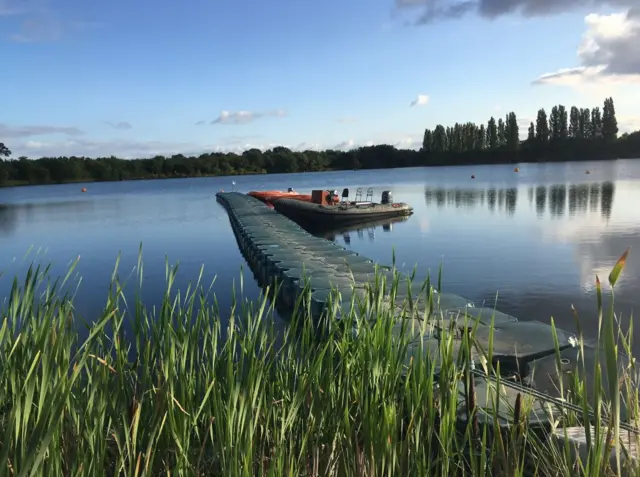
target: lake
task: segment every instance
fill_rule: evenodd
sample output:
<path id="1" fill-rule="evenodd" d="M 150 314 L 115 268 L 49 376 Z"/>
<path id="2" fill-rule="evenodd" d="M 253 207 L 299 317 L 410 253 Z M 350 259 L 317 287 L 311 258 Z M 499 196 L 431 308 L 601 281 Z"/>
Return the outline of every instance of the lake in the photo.
<path id="1" fill-rule="evenodd" d="M 350 230 L 321 231 L 317 233 L 382 263 L 391 264 L 394 252 L 397 266 L 416 271 L 418 278 L 436 277 L 441 263 L 443 267 L 443 289 L 527 320 L 549 321 L 552 315 L 558 326 L 575 331 L 570 305 L 576 306 L 588 337 L 594 337 L 597 328 L 595 278 L 597 274 L 605 285 L 611 268 L 629 245 L 632 249 L 627 266 L 616 288 L 616 308 L 625 321 L 640 307 L 640 165 L 640 161 L 624 160 L 605 162 L 579 162 L 556 164 L 519 164 L 517 173 L 512 165 L 396 169 L 82 184 L 0 188 L 0 293 L 6 297 L 14 275 L 23 274 L 31 260 L 52 265 L 52 274 L 65 274 L 69 263 L 79 256 L 78 275 L 82 277 L 76 299 L 76 309 L 86 319 L 93 320 L 103 307 L 116 258 L 121 251 L 120 276 L 127 277 L 136 265 L 140 243 L 144 252 L 144 302 L 159 303 L 165 288 L 165 259 L 180 263 L 176 286 L 182 288 L 198 277 L 200 266 L 204 266 L 203 282 L 208 284 L 215 278 L 214 290 L 222 309 L 230 308 L 233 286 L 238 287 L 240 274 L 244 266 L 243 296 L 254 299 L 260 292 L 237 246 L 225 209 L 216 202 L 215 193 L 222 189 L 243 191 L 293 188 L 304 193 L 316 188 L 339 190 L 349 187 L 353 198 L 357 188 L 373 188 L 376 202 L 384 190 L 391 190 L 395 200 L 412 204 L 415 213 L 407 220 L 366 225 Z"/>

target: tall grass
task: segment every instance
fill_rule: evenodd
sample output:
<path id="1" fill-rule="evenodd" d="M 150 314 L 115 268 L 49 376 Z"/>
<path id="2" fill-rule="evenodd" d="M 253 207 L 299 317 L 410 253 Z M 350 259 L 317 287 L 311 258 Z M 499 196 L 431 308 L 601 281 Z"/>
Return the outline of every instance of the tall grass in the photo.
<path id="1" fill-rule="evenodd" d="M 528 421 L 530 398 L 521 392 L 506 422 L 495 388 L 501 388 L 499 367 L 489 351 L 472 370 L 475 323 L 468 323 L 463 334 L 451 322 L 439 321 L 437 349 L 429 355 L 424 340 L 415 340 L 397 328 L 398 313 L 385 308 L 381 288 L 390 287 L 394 296 L 402 284 L 379 282 L 362 303 L 353 303 L 352 311 L 338 320 L 334 302 L 322 323 L 322 333 L 308 320 L 309 294 L 302 296 L 292 313 L 292 323 L 278 337 L 274 323 L 274 302 L 267 292 L 259 301 L 234 300 L 229 321 L 222 322 L 217 302 L 200 278 L 183 293 L 173 289 L 177 268 L 167 266 L 167 290 L 156 313 L 143 306 L 139 296 L 127 304 L 116 266 L 101 316 L 89 326 L 87 338 L 81 341 L 72 298 L 58 292 L 70 275 L 51 284 L 47 269 L 31 268 L 22 284 L 16 280 L 3 312 L 0 333 L 0 475 L 30 476 L 127 475 L 315 476 L 548 475 L 599 475 L 613 471 L 608 457 L 610 442 L 599 437 L 619 435 L 621 393 L 632 421 L 638 418 L 637 388 L 629 376 L 619 377 L 617 347 L 621 342 L 630 354 L 631 333 L 622 333 L 612 308 L 603 316 L 601 291 L 598 287 L 601 341 L 608 375 L 616 378 L 605 380 L 597 359 L 595 369 L 576 377 L 567 399 L 574 407 L 554 412 L 555 423 L 570 421 L 596 430 L 587 455 L 576 461 L 569 446 L 559 447 L 549 436 L 549 428 L 535 431 Z M 422 319 L 401 321 L 412 327 L 416 322 L 424 333 L 431 332 L 436 313 L 426 313 Z M 429 280 L 422 295 L 433 312 L 433 291 Z M 625 254 L 609 278 L 613 288 L 624 266 Z M 496 378 L 483 392 L 477 385 L 480 374 Z M 402 301 L 405 319 L 419 296 Z M 139 260 L 137 289 L 142 287 L 142 264 Z M 364 320 L 359 316 L 376 316 L 375 320 Z"/>

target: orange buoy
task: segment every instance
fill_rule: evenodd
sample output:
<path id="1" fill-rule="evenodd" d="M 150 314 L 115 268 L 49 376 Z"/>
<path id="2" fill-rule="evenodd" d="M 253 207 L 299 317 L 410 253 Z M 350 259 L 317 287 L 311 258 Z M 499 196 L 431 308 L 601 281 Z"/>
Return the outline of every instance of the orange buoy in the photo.
<path id="1" fill-rule="evenodd" d="M 87 189 L 83 187 L 81 190 L 82 193 L 87 192 Z"/>
<path id="2" fill-rule="evenodd" d="M 475 175 L 471 175 L 471 179 L 475 179 Z"/>
<path id="3" fill-rule="evenodd" d="M 514 172 L 517 172 L 515 173 L 519 172 L 519 168 L 515 167 L 517 168 L 514 168 Z"/>

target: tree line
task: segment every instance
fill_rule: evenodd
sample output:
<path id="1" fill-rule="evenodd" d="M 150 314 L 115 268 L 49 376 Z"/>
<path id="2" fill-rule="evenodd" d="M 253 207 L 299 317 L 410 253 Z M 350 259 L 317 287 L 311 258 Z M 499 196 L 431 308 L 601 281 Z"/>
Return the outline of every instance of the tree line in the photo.
<path id="1" fill-rule="evenodd" d="M 529 123 L 527 139 L 520 140 L 520 124 L 515 112 L 510 112 L 503 118 L 490 117 L 486 125 L 469 122 L 446 127 L 442 124 L 424 131 L 422 146 L 419 150 L 395 148 L 389 144 L 355 148 L 351 150 L 293 151 L 285 147 L 277 147 L 264 151 L 253 148 L 240 153 L 210 153 L 190 157 L 179 154 L 168 157 L 158 155 L 152 158 L 126 160 L 112 156 L 94 159 L 83 157 L 45 157 L 35 160 L 24 157 L 0 161 L 0 185 L 37 184 L 165 178 L 274 173 L 448 165 L 497 164 L 627 158 L 640 158 L 640 131 L 620 136 L 613 98 L 606 98 L 602 107 L 586 108 L 554 106 L 548 115 L 544 108 L 539 110 L 535 122 Z M 12 153 L 6 145 L 0 142 L 0 156 L 9 157 Z"/>

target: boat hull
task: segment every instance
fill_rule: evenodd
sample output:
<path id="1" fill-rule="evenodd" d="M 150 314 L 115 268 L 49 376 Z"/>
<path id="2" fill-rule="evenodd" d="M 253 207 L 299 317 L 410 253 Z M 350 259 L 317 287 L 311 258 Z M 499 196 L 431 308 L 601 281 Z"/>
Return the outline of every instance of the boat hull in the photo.
<path id="1" fill-rule="evenodd" d="M 311 200 L 311 194 L 300 194 L 296 192 L 292 191 L 285 192 L 281 191 L 250 191 L 247 195 L 251 196 L 260 200 L 270 206 L 272 206 L 273 202 L 278 199 L 283 198 L 293 199 L 310 202 Z"/>
<path id="2" fill-rule="evenodd" d="M 412 207 L 405 203 L 384 204 L 374 203 L 355 205 L 323 205 L 292 199 L 281 198 L 272 202 L 275 210 L 295 221 L 302 221 L 307 222 L 340 224 L 362 222 L 393 217 L 407 216 L 413 213 Z"/>

